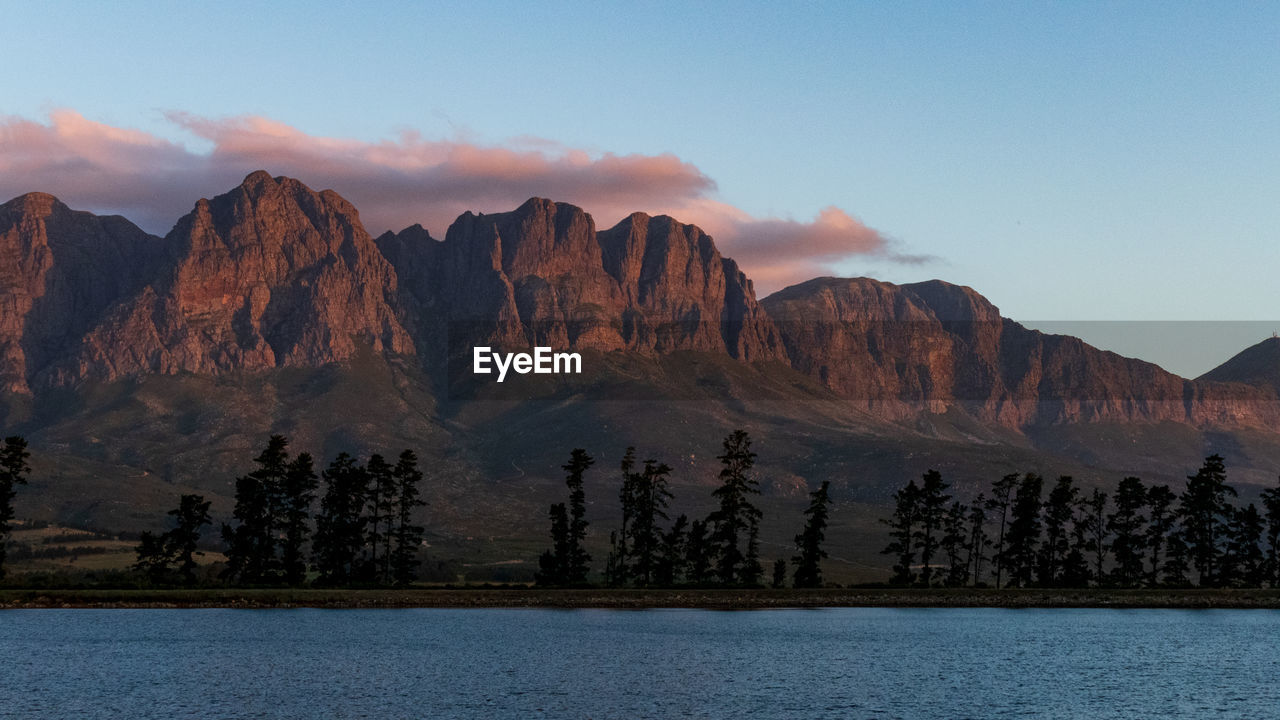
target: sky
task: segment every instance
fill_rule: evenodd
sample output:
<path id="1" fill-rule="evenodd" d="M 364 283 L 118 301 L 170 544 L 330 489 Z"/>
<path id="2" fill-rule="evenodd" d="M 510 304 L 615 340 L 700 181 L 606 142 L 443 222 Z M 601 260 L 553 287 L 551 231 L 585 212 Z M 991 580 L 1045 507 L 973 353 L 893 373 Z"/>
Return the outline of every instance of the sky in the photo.
<path id="1" fill-rule="evenodd" d="M 636 209 L 700 224 L 755 278 L 760 295 L 814 275 L 866 275 L 897 283 L 937 278 L 973 287 L 1015 319 L 1051 329 L 1066 323 L 1088 340 L 1150 359 L 1182 374 L 1196 374 L 1227 358 L 1280 315 L 1280 213 L 1280 4 L 1256 2 L 888 3 L 295 3 L 45 3 L 8 6 L 0 63 L 0 195 L 50 191 L 77 208 L 122 214 L 161 234 L 200 197 L 219 194 L 259 167 L 338 191 L 354 201 L 373 234 L 421 221 L 438 238 L 461 210 L 503 212 L 534 194 L 581 205 L 605 228 Z M 1116 320 L 1167 328 L 1159 343 L 1116 328 Z"/>

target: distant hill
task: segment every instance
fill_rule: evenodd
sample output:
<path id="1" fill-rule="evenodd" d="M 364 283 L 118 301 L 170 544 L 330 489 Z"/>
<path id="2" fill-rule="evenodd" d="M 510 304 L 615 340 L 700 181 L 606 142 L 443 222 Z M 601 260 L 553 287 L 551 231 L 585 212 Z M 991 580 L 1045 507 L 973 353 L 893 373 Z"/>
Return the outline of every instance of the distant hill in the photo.
<path id="1" fill-rule="evenodd" d="M 937 280 L 900 286 L 864 278 L 817 278 L 757 301 L 751 281 L 698 227 L 638 213 L 603 231 L 583 209 L 535 197 L 509 213 L 462 215 L 438 241 L 419 225 L 373 239 L 362 227 L 357 209 L 333 191 L 316 192 L 297 180 L 255 172 L 226 194 L 198 201 L 164 238 L 148 235 L 124 219 L 73 211 L 48 194 L 31 193 L 0 206 L 0 428 L 30 437 L 38 471 L 19 514 L 107 529 L 152 528 L 181 492 L 201 490 L 228 514 L 233 483 L 271 432 L 290 435 L 296 449 L 323 455 L 418 448 L 431 472 L 429 522 L 434 546 L 503 561 L 533 559 L 542 540 L 546 504 L 563 490 L 559 467 L 572 447 L 585 447 L 599 459 L 589 485 L 602 544 L 616 497 L 616 464 L 629 443 L 672 464 L 680 507 L 704 512 L 721 438 L 738 426 L 753 433 L 770 515 L 765 540 L 786 547 L 807 489 L 831 479 L 838 509 L 832 530 L 852 573 L 875 578 L 883 532 L 876 522 L 894 487 L 931 467 L 939 467 L 964 497 L 1005 472 L 1032 469 L 1110 483 L 1125 473 L 1178 483 L 1210 451 L 1228 456 L 1237 482 L 1268 483 L 1280 466 L 1280 340 L 1266 340 L 1197 380 L 1184 380 L 1152 364 L 1097 349 L 1076 338 L 1035 332 L 1011 321 L 976 291 Z M 581 376 L 520 376 L 501 383 L 469 373 L 470 353 L 477 344 L 514 350 L 539 345 L 583 353 Z"/>

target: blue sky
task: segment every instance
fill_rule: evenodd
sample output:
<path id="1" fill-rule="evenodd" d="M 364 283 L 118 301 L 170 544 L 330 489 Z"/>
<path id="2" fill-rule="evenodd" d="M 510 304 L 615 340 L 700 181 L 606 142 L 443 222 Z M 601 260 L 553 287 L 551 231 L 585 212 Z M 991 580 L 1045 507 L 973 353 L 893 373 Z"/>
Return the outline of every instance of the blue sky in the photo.
<path id="1" fill-rule="evenodd" d="M 96 123 L 142 131 L 202 152 L 213 145 L 165 119 L 166 110 L 207 118 L 260 115 L 312 136 L 377 142 L 411 129 L 427 139 L 505 146 L 530 135 L 596 154 L 674 155 L 715 182 L 712 198 L 756 217 L 810 221 L 832 205 L 880 232 L 901 252 L 933 255 L 934 262 L 914 265 L 860 252 L 827 263 L 836 272 L 906 282 L 937 277 L 972 286 L 1020 320 L 1272 320 L 1279 300 L 1280 236 L 1280 3 L 989 3 L 469 4 L 163 3 L 17 5 L 6 9 L 6 40 L 0 47 L 0 114 L 44 123 L 54 109 L 71 109 Z"/>

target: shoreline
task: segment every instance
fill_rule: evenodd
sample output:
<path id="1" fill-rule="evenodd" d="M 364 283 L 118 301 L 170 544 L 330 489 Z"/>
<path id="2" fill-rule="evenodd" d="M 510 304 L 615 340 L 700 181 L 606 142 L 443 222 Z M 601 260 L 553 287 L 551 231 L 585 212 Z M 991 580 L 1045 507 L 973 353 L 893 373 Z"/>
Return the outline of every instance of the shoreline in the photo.
<path id="1" fill-rule="evenodd" d="M 199 609 L 203 608 L 254 609 L 326 608 L 331 609 L 488 608 L 597 609 L 694 609 L 721 610 L 810 609 L 849 607 L 907 608 L 992 608 L 1015 609 L 1052 608 L 1145 609 L 1280 609 L 1280 589 L 1109 590 L 1105 589 L 840 589 L 805 590 L 663 589 L 540 589 L 504 588 L 321 589 L 157 589 L 135 590 L 99 589 L 0 589 L 0 609 Z"/>

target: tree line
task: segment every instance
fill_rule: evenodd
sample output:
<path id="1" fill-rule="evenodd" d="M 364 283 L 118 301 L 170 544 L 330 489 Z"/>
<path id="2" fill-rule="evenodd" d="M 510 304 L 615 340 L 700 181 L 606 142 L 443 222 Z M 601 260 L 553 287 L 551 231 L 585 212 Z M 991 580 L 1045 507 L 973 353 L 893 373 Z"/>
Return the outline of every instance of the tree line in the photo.
<path id="1" fill-rule="evenodd" d="M 712 493 L 718 507 L 705 518 L 691 520 L 684 513 L 672 520 L 667 512 L 674 497 L 669 485 L 672 467 L 653 458 L 638 463 L 634 446 L 627 449 L 620 464 L 620 526 L 609 534 L 609 552 L 602 571 L 605 584 L 611 587 L 669 587 L 677 585 L 755 587 L 763 585 L 765 571 L 760 558 L 759 531 L 763 513 L 751 500 L 761 491 L 751 471 L 756 459 L 748 433 L 739 429 L 724 439 L 720 460 L 719 485 Z M 536 584 L 544 586 L 587 586 L 593 557 L 585 550 L 587 527 L 584 476 L 595 460 L 583 449 L 574 449 L 563 468 L 569 492 L 567 502 L 553 504 L 549 508 L 551 547 L 540 556 Z M 811 495 L 802 532 L 797 535 L 792 585 L 799 588 L 822 587 L 821 561 L 828 556 L 822 547 L 829 513 L 829 483 L 824 481 Z M 778 558 L 772 567 L 770 586 L 785 587 L 788 561 Z"/>
<path id="2" fill-rule="evenodd" d="M 374 585 L 407 585 L 414 580 L 424 528 L 414 522 L 415 509 L 426 504 L 419 498 L 422 475 L 414 451 L 404 450 L 394 465 L 376 453 L 363 463 L 343 451 L 318 476 L 310 453 L 289 457 L 287 437 L 274 434 L 255 462 L 258 468 L 236 480 L 233 522 L 220 526 L 227 561 L 220 577 L 232 585 L 303 585 L 309 583 L 327 586 Z M 182 495 L 179 506 L 167 514 L 174 517 L 173 528 L 163 534 L 142 533 L 134 568 L 155 582 L 195 583 L 200 530 L 211 523 L 210 502 L 198 495 Z M 312 512 L 323 481 L 318 511 Z"/>
<path id="3" fill-rule="evenodd" d="M 996 587 L 1280 587 L 1280 486 L 1261 492 L 1261 511 L 1253 502 L 1241 507 L 1231 501 L 1239 493 L 1228 483 L 1223 457 L 1211 454 L 1178 492 L 1166 485 L 1146 485 L 1137 477 L 1123 477 L 1112 493 L 1079 487 L 1069 475 L 1050 483 L 1034 472 L 1005 475 L 968 503 L 953 500 L 939 472 L 930 469 L 918 484 L 913 480 L 893 494 L 895 508 L 891 517 L 882 521 L 890 527 L 890 542 L 882 552 L 895 558 L 892 585 L 948 586 L 987 585 L 988 579 Z"/>

